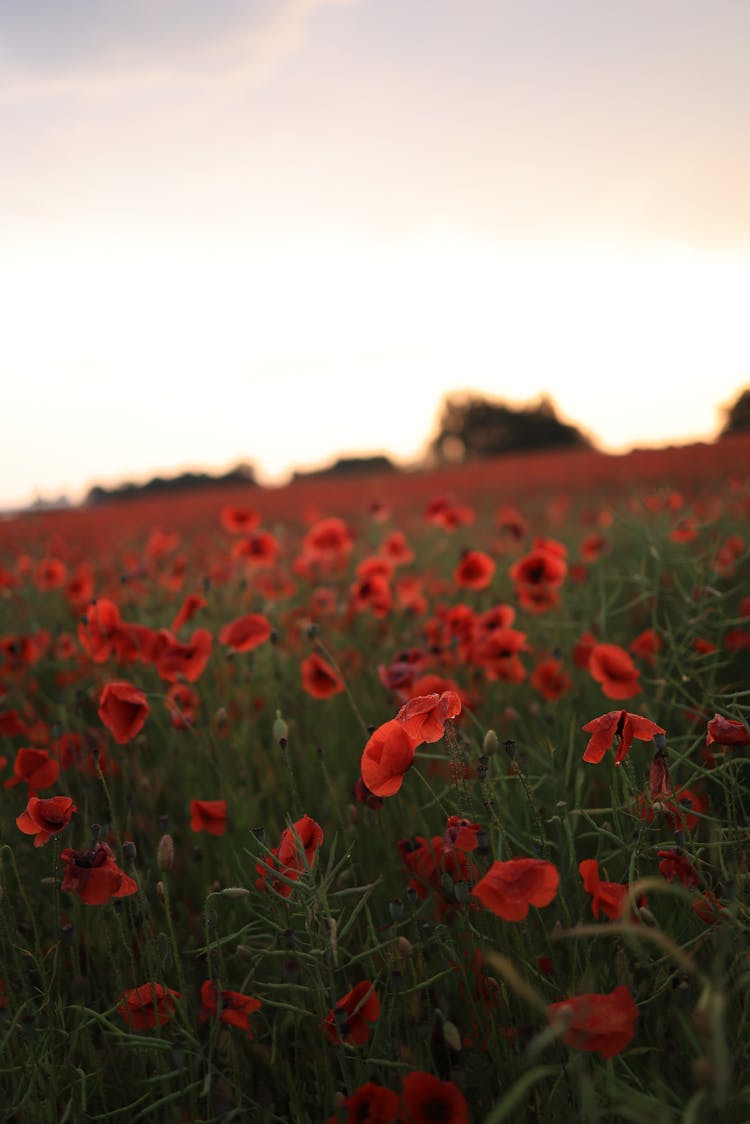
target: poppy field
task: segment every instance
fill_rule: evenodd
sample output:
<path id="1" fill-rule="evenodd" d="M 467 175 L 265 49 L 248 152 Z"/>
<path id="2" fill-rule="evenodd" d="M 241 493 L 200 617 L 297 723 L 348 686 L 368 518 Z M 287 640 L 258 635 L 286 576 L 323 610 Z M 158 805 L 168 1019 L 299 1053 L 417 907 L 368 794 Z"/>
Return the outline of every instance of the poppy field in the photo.
<path id="1" fill-rule="evenodd" d="M 0 1082 L 4 1119 L 24 1124 L 84 1121 L 498 1124 L 502 1121 L 626 1121 L 674 1124 L 750 1121 L 750 535 L 750 438 L 738 437 L 713 445 L 612 458 L 587 451 L 519 457 L 429 473 L 296 483 L 283 489 L 246 488 L 6 518 L 0 524 Z"/>

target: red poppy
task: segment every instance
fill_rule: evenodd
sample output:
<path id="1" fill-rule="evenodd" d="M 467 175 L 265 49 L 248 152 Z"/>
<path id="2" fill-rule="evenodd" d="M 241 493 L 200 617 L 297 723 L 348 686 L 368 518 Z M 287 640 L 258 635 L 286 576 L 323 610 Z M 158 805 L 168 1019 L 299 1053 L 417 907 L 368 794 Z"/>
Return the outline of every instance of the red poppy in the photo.
<path id="1" fill-rule="evenodd" d="M 646 718 L 623 710 L 610 712 L 588 722 L 582 729 L 592 735 L 583 756 L 583 760 L 589 763 L 599 763 L 604 757 L 608 749 L 617 741 L 618 745 L 614 764 L 618 767 L 627 755 L 634 739 L 649 742 L 655 735 L 665 734 L 665 730 Z"/>
<path id="2" fill-rule="evenodd" d="M 444 735 L 446 722 L 458 716 L 462 708 L 461 700 L 455 691 L 449 690 L 439 695 L 435 693 L 410 698 L 400 709 L 396 718 L 403 726 L 415 746 L 423 742 L 432 743 L 441 739 Z"/>
<path id="3" fill-rule="evenodd" d="M 266 879 L 277 870 L 287 879 L 296 881 L 304 871 L 312 868 L 317 851 L 322 844 L 324 836 L 321 826 L 306 814 L 290 828 L 286 828 L 282 833 L 279 845 L 272 850 L 271 856 L 263 863 L 255 864 L 259 877 L 254 884 L 260 890 L 266 890 Z M 272 884 L 275 891 L 283 897 L 289 897 L 293 888 L 286 882 L 276 879 Z"/>
<path id="4" fill-rule="evenodd" d="M 83 648 L 95 663 L 103 663 L 109 658 L 123 625 L 119 610 L 113 601 L 107 598 L 99 598 L 88 606 L 85 615 L 78 625 L 78 638 Z"/>
<path id="5" fill-rule="evenodd" d="M 343 562 L 351 551 L 353 544 L 351 532 L 344 521 L 335 517 L 330 517 L 322 520 L 314 525 L 308 532 L 303 542 L 303 553 L 310 561 L 337 564 Z"/>
<path id="6" fill-rule="evenodd" d="M 377 796 L 392 796 L 400 789 L 405 774 L 413 764 L 416 743 L 400 720 L 393 719 L 378 727 L 370 737 L 364 749 L 361 760 L 361 773 L 363 781 L 371 792 Z"/>
<path id="7" fill-rule="evenodd" d="M 555 589 L 561 585 L 567 572 L 567 565 L 564 558 L 565 550 L 556 549 L 562 545 L 548 541 L 544 547 L 537 547 L 510 567 L 509 576 L 519 589 L 543 587 Z"/>
<path id="8" fill-rule="evenodd" d="M 552 658 L 539 662 L 531 675 L 531 684 L 549 701 L 555 701 L 572 688 L 572 680 L 560 660 Z"/>
<path id="9" fill-rule="evenodd" d="M 459 526 L 470 523 L 474 520 L 474 513 L 472 509 L 459 505 L 447 496 L 440 496 L 429 503 L 425 511 L 425 519 L 433 525 L 449 531 L 455 531 Z"/>
<path id="10" fill-rule="evenodd" d="M 716 714 L 708 723 L 706 744 L 709 745 L 715 742 L 720 745 L 740 747 L 750 745 L 750 735 L 746 725 L 742 722 Z"/>
<path id="11" fill-rule="evenodd" d="M 437 1120 L 443 1124 L 470 1124 L 467 1102 L 462 1092 L 454 1082 L 444 1081 L 422 1071 L 414 1071 L 403 1078 L 402 1104 L 404 1124 L 434 1124 Z"/>
<path id="12" fill-rule="evenodd" d="M 144 693 L 127 681 L 114 681 L 106 684 L 100 695 L 98 713 L 102 722 L 113 735 L 118 744 L 127 744 L 140 732 L 144 725 L 149 712 L 149 706 Z"/>
<path id="13" fill-rule="evenodd" d="M 199 595 L 195 594 L 189 594 L 185 598 L 180 609 L 171 624 L 171 630 L 174 634 L 178 633 L 183 624 L 187 623 L 202 609 L 206 607 L 206 599 Z"/>
<path id="14" fill-rule="evenodd" d="M 529 650 L 525 632 L 501 627 L 491 631 L 478 641 L 474 653 L 474 661 L 483 667 L 486 678 L 492 681 L 500 680 L 505 682 L 520 683 L 526 678 L 526 670 L 520 659 L 520 652 Z"/>
<path id="15" fill-rule="evenodd" d="M 396 1093 L 382 1086 L 370 1082 L 361 1086 L 350 1096 L 343 1101 L 342 1105 L 348 1112 L 343 1124 L 395 1124 L 399 1115 L 400 1100 Z M 338 1117 L 334 1119 L 338 1122 Z"/>
<path id="16" fill-rule="evenodd" d="M 629 646 L 629 650 L 632 655 L 644 659 L 650 667 L 655 667 L 656 655 L 661 649 L 663 645 L 662 639 L 652 628 L 648 628 L 641 633 Z"/>
<path id="17" fill-rule="evenodd" d="M 201 987 L 201 1003 L 200 1020 L 205 1021 L 219 1014 L 221 1022 L 244 1030 L 248 1038 L 254 1038 L 249 1023 L 250 1016 L 262 1007 L 261 1001 L 255 998 L 235 991 L 225 990 L 218 992 L 215 983 L 208 978 Z"/>
<path id="18" fill-rule="evenodd" d="M 318 655 L 314 653 L 301 663 L 302 683 L 303 689 L 314 698 L 325 699 L 344 691 L 344 684 L 332 666 Z"/>
<path id="19" fill-rule="evenodd" d="M 64 584 L 67 576 L 67 569 L 64 563 L 55 558 L 46 558 L 41 560 L 36 570 L 35 579 L 37 587 L 42 591 L 46 591 L 58 588 Z"/>
<path id="20" fill-rule="evenodd" d="M 375 617 L 381 619 L 388 615 L 392 608 L 392 592 L 388 578 L 379 573 L 373 573 L 364 577 L 360 577 L 350 588 L 351 608 L 356 612 L 370 611 Z"/>
<path id="21" fill-rule="evenodd" d="M 190 806 L 191 817 L 190 828 L 193 832 L 205 832 L 219 837 L 225 833 L 227 824 L 227 802 L 223 800 L 206 801 L 198 800 L 192 800 Z"/>
<path id="22" fill-rule="evenodd" d="M 474 886 L 471 892 L 488 909 L 505 920 L 520 921 L 527 917 L 530 906 L 543 907 L 549 904 L 556 895 L 559 883 L 559 874 L 554 865 L 544 860 L 529 858 L 520 858 L 503 862 L 495 860 L 486 875 Z"/>
<path id="23" fill-rule="evenodd" d="M 370 1037 L 370 1024 L 378 1020 L 380 1013 L 380 1001 L 372 983 L 366 979 L 358 984 L 340 1000 L 328 1014 L 323 1024 L 323 1030 L 328 1041 L 336 1045 L 342 1042 L 351 1045 L 363 1045 Z"/>
<path id="24" fill-rule="evenodd" d="M 205 669 L 212 650 L 213 640 L 211 633 L 206 629 L 197 629 L 187 643 L 180 643 L 167 629 L 161 629 L 156 636 L 152 657 L 159 677 L 168 682 L 174 682 L 181 676 L 189 682 L 196 682 Z"/>
<path id="25" fill-rule="evenodd" d="M 592 633 L 584 633 L 574 645 L 572 655 L 573 661 L 576 666 L 584 670 L 588 669 L 591 655 L 598 642 Z"/>
<path id="26" fill-rule="evenodd" d="M 18 749 L 14 764 L 14 775 L 3 783 L 5 788 L 13 787 L 22 782 L 27 782 L 29 795 L 33 796 L 41 789 L 48 788 L 54 784 L 59 776 L 60 766 L 58 761 L 50 757 L 47 750 L 26 747 Z"/>
<path id="27" fill-rule="evenodd" d="M 593 678 L 600 683 L 604 694 L 609 698 L 622 699 L 631 698 L 642 690 L 638 684 L 640 673 L 626 651 L 617 645 L 603 643 L 595 645 L 591 653 L 588 669 Z"/>
<path id="28" fill-rule="evenodd" d="M 220 517 L 223 528 L 231 534 L 246 533 L 253 530 L 260 522 L 260 515 L 250 509 L 232 505 L 227 505 L 222 509 Z"/>
<path id="29" fill-rule="evenodd" d="M 459 587 L 467 589 L 480 590 L 486 589 L 490 584 L 495 570 L 495 562 L 485 553 L 478 550 L 467 550 L 462 555 L 454 574 L 454 581 Z"/>
<path id="30" fill-rule="evenodd" d="M 414 560 L 414 554 L 407 542 L 405 535 L 399 531 L 394 531 L 385 538 L 379 549 L 381 554 L 385 557 L 394 565 L 400 565 L 408 563 Z"/>
<path id="31" fill-rule="evenodd" d="M 469 853 L 473 852 L 478 846 L 478 838 L 483 829 L 481 824 L 472 822 L 462 817 L 452 815 L 448 817 L 444 840 L 445 848 L 454 847 L 459 850 Z"/>
<path id="32" fill-rule="evenodd" d="M 91 601 L 94 589 L 94 574 L 93 569 L 89 564 L 84 562 L 78 567 L 66 586 L 65 593 L 74 611 L 78 611 Z"/>
<path id="33" fill-rule="evenodd" d="M 184 683 L 176 683 L 171 685 L 167 693 L 166 704 L 171 716 L 172 726 L 176 729 L 190 729 L 193 725 L 200 705 L 200 701 L 196 691 Z"/>
<path id="34" fill-rule="evenodd" d="M 571 997 L 561 1002 L 551 1004 L 547 1009 L 547 1018 L 550 1024 L 564 1027 L 563 1041 L 572 1048 L 588 1052 L 597 1052 L 604 1058 L 609 1058 L 621 1052 L 633 1039 L 635 1032 L 635 1022 L 639 1012 L 627 987 L 620 985 L 608 994 L 587 994 Z"/>
<path id="35" fill-rule="evenodd" d="M 69 848 L 61 851 L 61 859 L 65 866 L 65 870 L 62 889 L 76 894 L 87 905 L 107 904 L 111 898 L 121 898 L 136 893 L 138 888 L 134 880 L 120 869 L 108 844 L 99 841 L 90 850 L 76 851 Z"/>
<path id="36" fill-rule="evenodd" d="M 621 884 L 612 882 L 602 881 L 599 876 L 599 863 L 594 859 L 580 861 L 578 869 L 583 879 L 584 888 L 591 896 L 591 906 L 594 917 L 598 919 L 601 911 L 611 920 L 615 921 L 621 918 L 624 905 L 624 900 L 629 888 L 628 884 Z M 639 899 L 638 905 L 645 904 L 646 899 L 642 895 Z"/>
<path id="37" fill-rule="evenodd" d="M 41 846 L 67 826 L 77 809 L 71 797 L 61 796 L 44 799 L 33 796 L 29 798 L 26 809 L 16 819 L 17 826 L 23 833 L 35 836 L 34 843 L 35 848 Z"/>
<path id="38" fill-rule="evenodd" d="M 698 824 L 708 808 L 708 797 L 686 788 L 668 798 L 661 796 L 651 802 L 642 794 L 637 802 L 640 818 L 649 823 L 653 822 L 658 812 L 662 813 L 670 830 L 675 831 L 692 831 Z"/>
<path id="39" fill-rule="evenodd" d="M 239 559 L 256 570 L 273 566 L 279 554 L 279 544 L 273 535 L 266 531 L 258 531 L 236 542 L 232 549 L 232 556 Z"/>
<path id="40" fill-rule="evenodd" d="M 685 854 L 679 848 L 668 850 L 658 850 L 658 857 L 662 860 L 659 864 L 659 871 L 666 880 L 671 882 L 679 880 L 684 885 L 688 887 L 699 885 L 699 875 Z"/>
<path id="41" fill-rule="evenodd" d="M 712 890 L 707 889 L 693 899 L 692 907 L 693 911 L 704 923 L 713 925 L 718 924 L 721 920 L 721 914 L 725 908 Z"/>
<path id="42" fill-rule="evenodd" d="M 120 997 L 118 1012 L 133 1030 L 154 1029 L 157 1025 L 162 1026 L 169 1022 L 174 1013 L 174 1000 L 180 998 L 180 993 L 164 986 L 158 982 L 141 984 L 138 988 L 125 991 Z"/>
<path id="43" fill-rule="evenodd" d="M 266 642 L 272 633 L 271 625 L 262 614 L 247 614 L 222 627 L 219 636 L 220 643 L 228 646 L 241 653 L 247 652 Z"/>

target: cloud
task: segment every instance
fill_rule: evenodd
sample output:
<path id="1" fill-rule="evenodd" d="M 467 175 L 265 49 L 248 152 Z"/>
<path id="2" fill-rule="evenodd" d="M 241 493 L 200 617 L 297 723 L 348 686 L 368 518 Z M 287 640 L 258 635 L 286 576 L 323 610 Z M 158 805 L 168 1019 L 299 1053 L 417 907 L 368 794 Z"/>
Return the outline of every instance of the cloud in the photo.
<path id="1" fill-rule="evenodd" d="M 100 95 L 119 89 L 182 85 L 208 85 L 234 77 L 245 84 L 258 85 L 272 76 L 280 65 L 303 46 L 307 20 L 316 9 L 352 4 L 358 0 L 215 0 L 209 5 L 201 0 L 69 0 L 64 5 L 58 0 L 0 0 L 0 101 L 15 101 L 52 95 Z"/>

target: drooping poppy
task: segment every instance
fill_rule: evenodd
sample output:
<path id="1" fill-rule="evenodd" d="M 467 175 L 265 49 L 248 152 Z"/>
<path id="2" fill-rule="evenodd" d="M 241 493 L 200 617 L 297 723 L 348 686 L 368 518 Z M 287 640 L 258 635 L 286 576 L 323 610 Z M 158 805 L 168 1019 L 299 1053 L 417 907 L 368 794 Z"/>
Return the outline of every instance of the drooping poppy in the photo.
<path id="1" fill-rule="evenodd" d="M 404 727 L 415 746 L 423 742 L 432 743 L 441 739 L 444 735 L 446 722 L 458 716 L 462 709 L 461 699 L 455 691 L 450 690 L 440 693 L 434 692 L 427 695 L 410 698 L 400 709 L 396 718 Z"/>
<path id="2" fill-rule="evenodd" d="M 638 683 L 640 672 L 635 666 L 629 654 L 618 645 L 603 643 L 595 646 L 591 652 L 588 669 L 594 680 L 600 683 L 604 695 L 609 698 L 626 699 L 638 694 L 641 689 Z"/>
<path id="3" fill-rule="evenodd" d="M 405 774 L 413 764 L 416 743 L 400 720 L 394 719 L 379 726 L 370 737 L 362 754 L 360 766 L 362 778 L 369 790 L 377 796 L 392 796 L 400 789 Z"/>
<path id="4" fill-rule="evenodd" d="M 566 1000 L 549 1005 L 546 1012 L 549 1023 L 564 1028 L 562 1039 L 571 1048 L 587 1052 L 597 1052 L 604 1058 L 610 1058 L 621 1052 L 632 1041 L 639 1012 L 627 987 L 620 985 L 608 994 L 587 994 L 570 997 Z"/>
<path id="5" fill-rule="evenodd" d="M 519 858 L 503 862 L 495 861 L 485 875 L 474 887 L 471 892 L 485 907 L 505 920 L 518 921 L 525 919 L 531 905 L 541 908 L 549 904 L 556 895 L 559 883 L 559 873 L 553 864 L 541 859 Z"/>
<path id="6" fill-rule="evenodd" d="M 315 652 L 301 662 L 302 685 L 305 691 L 314 698 L 321 699 L 327 699 L 343 691 L 345 687 L 340 677 L 331 665 Z"/>
<path id="7" fill-rule="evenodd" d="M 617 741 L 617 749 L 614 763 L 618 767 L 627 755 L 634 739 L 646 742 L 651 741 L 654 736 L 667 733 L 664 729 L 645 717 L 622 710 L 609 712 L 590 721 L 581 728 L 592 735 L 583 756 L 584 761 L 590 763 L 599 763 L 604 757 L 608 749 Z"/>
<path id="8" fill-rule="evenodd" d="M 706 746 L 715 743 L 726 746 L 741 747 L 750 745 L 750 734 L 746 725 L 742 722 L 716 714 L 707 724 L 707 731 Z"/>
<path id="9" fill-rule="evenodd" d="M 380 1001 L 373 984 L 367 979 L 358 984 L 341 999 L 325 1018 L 323 1028 L 327 1040 L 333 1044 L 362 1045 L 369 1039 L 371 1029 L 370 1024 L 378 1020 L 380 1013 Z"/>
<path id="10" fill-rule="evenodd" d="M 443 1124 L 470 1124 L 467 1102 L 459 1087 L 453 1081 L 442 1081 L 432 1075 L 422 1071 L 415 1071 L 406 1075 L 403 1080 L 402 1105 L 404 1124 L 434 1124 L 439 1121 Z"/>
<path id="11" fill-rule="evenodd" d="M 174 1013 L 174 1000 L 180 998 L 180 993 L 157 982 L 150 982 L 124 992 L 120 997 L 118 1012 L 133 1030 L 154 1029 L 157 1025 L 162 1026 L 169 1022 Z"/>
<path id="12" fill-rule="evenodd" d="M 264 643 L 269 639 L 272 631 L 271 625 L 262 614 L 251 613 L 241 616 L 223 627 L 219 634 L 220 643 L 230 647 L 235 651 L 242 653 L 250 651 Z"/>
<path id="13" fill-rule="evenodd" d="M 12 777 L 4 781 L 4 788 L 11 788 L 23 782 L 27 783 L 30 797 L 36 795 L 37 791 L 52 786 L 58 778 L 60 770 L 60 765 L 58 761 L 51 757 L 47 750 L 30 747 L 22 747 L 17 752 L 14 764 L 14 772 Z"/>
<path id="14" fill-rule="evenodd" d="M 218 991 L 215 983 L 208 978 L 201 987 L 201 1000 L 200 1021 L 206 1021 L 219 1015 L 220 1021 L 243 1030 L 249 1039 L 254 1038 L 249 1023 L 250 1016 L 262 1007 L 262 1002 L 256 998 L 231 990 Z"/>
<path id="15" fill-rule="evenodd" d="M 68 848 L 62 851 L 60 856 L 65 868 L 62 889 L 76 894 L 87 905 L 107 904 L 112 898 L 121 898 L 136 893 L 138 889 L 136 882 L 118 867 L 110 846 L 103 842 L 97 842 L 92 849 L 78 851 Z"/>
<path id="16" fill-rule="evenodd" d="M 227 800 L 215 800 L 211 801 L 193 800 L 190 805 L 191 816 L 190 829 L 194 832 L 205 832 L 219 837 L 225 833 L 227 824 Z"/>
<path id="17" fill-rule="evenodd" d="M 114 737 L 118 744 L 127 744 L 142 730 L 149 712 L 149 707 L 145 694 L 138 688 L 126 681 L 113 681 L 106 684 L 100 695 L 98 713 L 101 720 Z"/>
<path id="18" fill-rule="evenodd" d="M 59 796 L 46 799 L 30 796 L 26 809 L 16 819 L 17 826 L 23 833 L 35 836 L 34 847 L 43 846 L 50 838 L 63 830 L 70 822 L 77 808 L 70 796 Z"/>

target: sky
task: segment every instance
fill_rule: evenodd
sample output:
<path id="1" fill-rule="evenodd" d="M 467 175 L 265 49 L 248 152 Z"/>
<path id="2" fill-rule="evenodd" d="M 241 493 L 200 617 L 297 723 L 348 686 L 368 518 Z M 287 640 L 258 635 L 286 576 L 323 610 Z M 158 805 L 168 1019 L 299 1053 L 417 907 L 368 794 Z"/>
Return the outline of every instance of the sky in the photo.
<path id="1" fill-rule="evenodd" d="M 64 493 L 77 501 L 93 482 L 115 483 L 193 467 L 217 471 L 250 461 L 264 482 L 282 482 L 293 467 L 319 465 L 341 454 L 386 452 L 406 464 L 421 455 L 435 428 L 441 396 L 463 388 L 522 404 L 549 393 L 562 413 L 611 451 L 715 437 L 726 405 L 750 382 L 746 295 L 750 290 L 750 83 L 747 78 L 750 4 L 742 0 L 276 0 L 0 0 L 0 509 Z"/>

